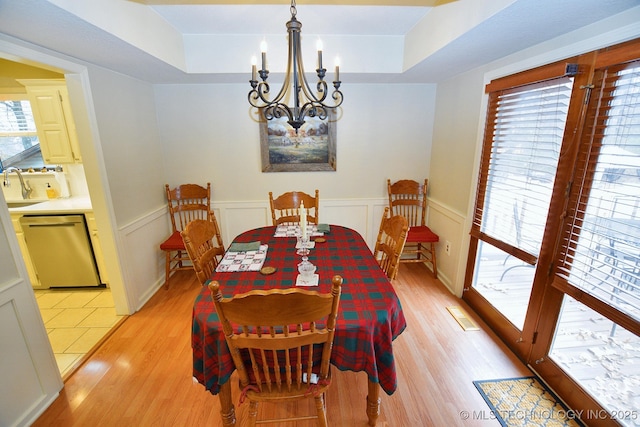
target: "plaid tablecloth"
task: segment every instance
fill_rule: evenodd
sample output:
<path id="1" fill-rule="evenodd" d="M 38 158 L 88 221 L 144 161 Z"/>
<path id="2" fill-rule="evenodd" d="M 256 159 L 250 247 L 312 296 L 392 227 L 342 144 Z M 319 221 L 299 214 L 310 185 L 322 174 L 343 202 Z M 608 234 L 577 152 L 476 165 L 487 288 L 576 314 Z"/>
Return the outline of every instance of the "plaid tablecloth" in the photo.
<path id="1" fill-rule="evenodd" d="M 309 259 L 316 267 L 320 278 L 318 287 L 304 288 L 330 293 L 331 279 L 337 273 L 344 279 L 331 359 L 331 363 L 340 370 L 366 371 L 370 381 L 380 384 L 381 388 L 389 395 L 396 391 L 397 383 L 392 342 L 407 326 L 399 300 L 391 284 L 377 263 L 365 242 L 356 231 L 343 227 L 331 225 L 331 232 L 323 236 L 327 242 L 316 244 L 309 254 Z M 193 369 L 194 377 L 212 393 L 217 395 L 221 385 L 228 381 L 235 368 L 221 329 L 216 311 L 208 288 L 204 286 L 194 303 L 192 329 Z M 295 251 L 296 238 L 274 238 L 275 227 L 265 227 L 245 232 L 237 237 L 233 242 L 246 242 L 259 241 L 270 245 L 264 267 L 271 266 L 278 270 L 270 275 L 263 275 L 258 272 L 226 272 L 214 273 L 212 279 L 219 281 L 224 296 L 228 297 L 255 289 L 290 288 L 295 285 L 300 257 Z"/>

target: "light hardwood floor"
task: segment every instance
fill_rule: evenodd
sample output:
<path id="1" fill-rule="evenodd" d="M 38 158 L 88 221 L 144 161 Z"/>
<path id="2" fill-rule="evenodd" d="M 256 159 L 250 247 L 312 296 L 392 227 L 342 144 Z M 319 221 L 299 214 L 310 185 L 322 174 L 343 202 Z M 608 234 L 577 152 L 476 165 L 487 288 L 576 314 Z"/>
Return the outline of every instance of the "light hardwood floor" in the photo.
<path id="1" fill-rule="evenodd" d="M 192 304 L 200 288 L 192 272 L 178 272 L 172 279 L 169 291 L 162 289 L 137 313 L 129 317 L 66 382 L 61 394 L 33 426 L 221 426 L 219 399 L 192 380 L 192 360 L 190 342 Z M 401 300 L 408 328 L 393 342 L 399 389 L 390 397 L 381 391 L 381 412 L 377 426 L 500 426 L 471 381 L 531 375 L 529 371 L 461 300 L 452 295 L 422 264 L 402 264 L 394 286 Z M 331 426 L 366 426 L 365 402 L 367 382 L 366 373 L 343 372 L 333 368 L 333 383 L 327 395 L 328 421 Z M 464 331 L 447 310 L 446 306 L 462 306 L 480 326 L 480 331 Z M 232 379 L 232 391 L 239 426 L 243 425 L 248 404 L 237 406 L 239 394 L 235 375 Z M 314 411 L 311 405 L 288 406 L 284 411 Z M 272 415 L 279 410 L 263 404 L 258 414 Z M 280 424 L 305 427 L 314 423 Z"/>

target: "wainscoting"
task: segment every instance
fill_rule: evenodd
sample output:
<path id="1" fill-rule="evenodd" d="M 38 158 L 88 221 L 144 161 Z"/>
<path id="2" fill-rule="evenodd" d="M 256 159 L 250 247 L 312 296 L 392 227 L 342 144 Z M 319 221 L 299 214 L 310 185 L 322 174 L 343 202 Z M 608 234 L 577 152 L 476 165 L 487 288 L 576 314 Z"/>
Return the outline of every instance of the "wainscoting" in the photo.
<path id="1" fill-rule="evenodd" d="M 139 310 L 164 283 L 164 253 L 159 250 L 159 245 L 166 237 L 171 228 L 166 205 L 127 225 L 119 230 L 120 246 L 124 253 L 120 256 L 126 287 L 127 298 L 135 311 Z M 438 248 L 438 272 L 439 278 L 451 292 L 457 296 L 461 295 L 468 241 L 468 232 L 465 228 L 466 217 L 436 202 L 430 202 L 428 214 L 428 224 L 441 238 Z M 385 197 L 380 198 L 346 199 L 321 199 L 319 217 L 320 223 L 337 224 L 352 228 L 361 234 L 369 246 L 373 251 L 381 218 L 389 200 Z M 268 199 L 257 201 L 213 202 L 212 207 L 220 224 L 223 241 L 227 246 L 238 235 L 247 230 L 272 224 Z M 444 245 L 447 240 L 451 243 L 451 252 L 448 256 L 444 251 Z"/>

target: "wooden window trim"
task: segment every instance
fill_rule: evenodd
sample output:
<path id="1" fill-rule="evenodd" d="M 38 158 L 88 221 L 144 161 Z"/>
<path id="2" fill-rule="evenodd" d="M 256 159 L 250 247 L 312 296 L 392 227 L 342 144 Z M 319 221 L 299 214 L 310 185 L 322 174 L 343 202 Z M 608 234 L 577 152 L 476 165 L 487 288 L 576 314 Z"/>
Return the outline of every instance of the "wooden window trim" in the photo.
<path id="1" fill-rule="evenodd" d="M 566 70 L 567 64 L 578 62 L 579 56 L 569 58 L 546 65 L 545 65 L 493 80 L 485 86 L 485 93 L 489 94 L 498 91 L 515 89 L 521 86 L 534 84 L 540 82 L 560 77 L 567 75 Z"/>

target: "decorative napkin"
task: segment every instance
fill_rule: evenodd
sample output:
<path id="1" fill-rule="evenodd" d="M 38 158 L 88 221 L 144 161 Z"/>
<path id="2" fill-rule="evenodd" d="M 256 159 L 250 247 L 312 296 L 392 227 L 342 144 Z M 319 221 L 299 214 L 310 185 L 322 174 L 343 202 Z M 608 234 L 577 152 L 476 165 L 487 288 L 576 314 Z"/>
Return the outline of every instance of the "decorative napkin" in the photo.
<path id="1" fill-rule="evenodd" d="M 252 242 L 248 244 L 237 244 L 240 245 L 254 245 L 247 247 L 251 248 L 255 247 L 255 243 L 258 243 L 258 248 L 255 250 L 233 251 L 235 244 L 232 244 L 217 267 L 216 272 L 258 271 L 260 271 L 265 261 L 268 248 L 268 245 L 260 245 L 260 242 Z M 242 248 L 248 246 L 237 246 L 235 248 Z"/>
<path id="2" fill-rule="evenodd" d="M 329 224 L 318 224 L 316 227 L 317 231 L 321 233 L 328 233 L 330 232 L 330 228 Z"/>
<path id="3" fill-rule="evenodd" d="M 280 224 L 276 228 L 275 232 L 274 237 L 295 237 L 301 234 L 300 226 L 295 224 L 291 225 Z M 311 224 L 306 227 L 309 237 L 322 236 L 324 232 L 320 232 L 317 225 Z M 326 225 L 326 226 L 328 230 L 328 225 Z"/>
<path id="4" fill-rule="evenodd" d="M 296 281 L 296 286 L 318 286 L 319 278 L 319 274 L 315 274 L 308 280 L 304 280 L 301 275 L 298 275 Z"/>
<path id="5" fill-rule="evenodd" d="M 304 246 L 308 249 L 313 249 L 315 246 L 315 242 L 310 240 Z M 297 241 L 295 248 L 298 249 L 302 248 L 302 246 L 303 246 L 301 241 Z"/>
<path id="6" fill-rule="evenodd" d="M 260 241 L 254 241 L 256 242 L 242 243 L 233 243 L 229 246 L 228 251 L 231 252 L 238 252 L 255 251 L 259 250 L 261 243 Z"/>

